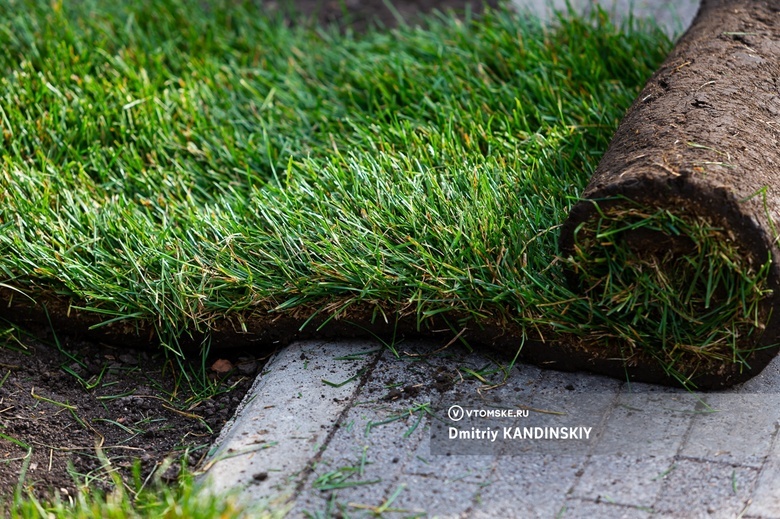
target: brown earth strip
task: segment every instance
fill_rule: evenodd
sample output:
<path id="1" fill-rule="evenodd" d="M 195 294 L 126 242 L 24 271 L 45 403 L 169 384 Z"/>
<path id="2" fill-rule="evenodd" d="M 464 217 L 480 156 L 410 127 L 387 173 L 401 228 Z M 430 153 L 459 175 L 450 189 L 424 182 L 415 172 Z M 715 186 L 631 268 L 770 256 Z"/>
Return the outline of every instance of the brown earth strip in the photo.
<path id="1" fill-rule="evenodd" d="M 23 337 L 17 342 L 10 339 L 0 345 L 0 509 L 8 505 L 15 492 L 30 492 L 40 497 L 58 493 L 63 500 L 74 496 L 77 487 L 89 481 L 92 490 L 109 490 L 114 483 L 110 473 L 116 472 L 131 483 L 135 469 L 143 480 L 160 478 L 169 482 L 175 480 L 183 462 L 193 468 L 205 457 L 212 442 L 231 415 L 263 365 L 262 360 L 232 356 L 231 371 L 222 374 L 207 370 L 213 387 L 211 396 L 197 393 L 178 366 L 161 352 L 91 343 L 62 337 L 50 342 Z"/>

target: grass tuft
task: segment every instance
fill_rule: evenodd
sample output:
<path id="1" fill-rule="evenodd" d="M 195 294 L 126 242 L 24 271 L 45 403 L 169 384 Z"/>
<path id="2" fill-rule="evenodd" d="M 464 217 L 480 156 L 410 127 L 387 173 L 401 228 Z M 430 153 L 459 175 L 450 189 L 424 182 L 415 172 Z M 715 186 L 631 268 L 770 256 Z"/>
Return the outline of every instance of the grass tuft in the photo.
<path id="1" fill-rule="evenodd" d="M 239 504 L 234 495 L 215 495 L 201 490 L 196 483 L 192 473 L 184 470 L 176 485 L 163 484 L 158 478 L 152 482 L 138 479 L 131 488 L 115 473 L 111 473 L 115 484 L 110 493 L 83 486 L 79 487 L 75 494 L 59 494 L 48 500 L 41 499 L 32 494 L 26 495 L 20 493 L 3 512 L 12 519 L 51 519 L 68 518 L 91 519 L 138 519 L 162 517 L 169 519 L 202 519 L 256 517 L 270 519 L 283 516 L 282 508 L 277 511 L 247 508 Z M 164 472 L 164 467 L 159 472 Z"/>

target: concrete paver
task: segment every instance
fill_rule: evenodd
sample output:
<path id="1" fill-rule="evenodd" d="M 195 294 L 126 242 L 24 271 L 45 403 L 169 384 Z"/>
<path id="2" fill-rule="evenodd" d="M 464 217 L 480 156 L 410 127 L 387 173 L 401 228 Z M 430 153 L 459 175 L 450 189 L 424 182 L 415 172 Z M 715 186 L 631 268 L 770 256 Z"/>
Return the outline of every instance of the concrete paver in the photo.
<path id="1" fill-rule="evenodd" d="M 480 483 L 465 479 L 446 478 L 442 480 L 430 477 L 416 476 L 405 476 L 406 487 L 393 504 L 394 508 L 405 511 L 408 516 L 420 513 L 430 517 L 456 517 L 466 512 L 471 506 L 473 497 L 479 491 Z"/>
<path id="2" fill-rule="evenodd" d="M 576 13 L 589 13 L 598 3 L 618 24 L 624 21 L 630 16 L 639 19 L 654 19 L 670 36 L 680 34 L 690 23 L 698 10 L 699 0 L 604 0 L 600 1 L 588 0 L 512 0 L 512 5 L 521 11 L 527 10 L 547 21 L 553 21 L 555 12 L 566 12 L 569 5 Z"/>
<path id="3" fill-rule="evenodd" d="M 607 499 L 610 503 L 652 508 L 663 486 L 663 475 L 674 465 L 674 457 L 683 444 L 697 404 L 695 395 L 668 388 L 655 388 L 637 384 L 627 385 L 617 394 L 608 420 L 603 424 L 601 440 L 594 448 L 582 477 L 571 493 L 578 497 L 596 500 Z"/>
<path id="4" fill-rule="evenodd" d="M 647 509 L 628 506 L 612 503 L 606 500 L 592 501 L 577 499 L 568 499 L 557 516 L 562 519 L 573 517 L 589 517 L 603 519 L 649 519 L 654 516 L 653 512 Z"/>
<path id="5" fill-rule="evenodd" d="M 529 453 L 521 456 L 503 456 L 497 459 L 494 473 L 492 474 L 491 483 L 482 490 L 479 502 L 475 503 L 469 517 L 556 517 L 562 509 L 564 504 L 562 496 L 566 496 L 569 490 L 578 479 L 584 468 L 586 457 L 558 456 L 553 454 Z"/>
<path id="6" fill-rule="evenodd" d="M 572 495 L 586 500 L 605 501 L 609 503 L 651 509 L 658 498 L 664 483 L 663 476 L 675 464 L 672 456 L 657 457 L 653 456 L 601 455 L 589 459 L 586 468 L 573 489 Z"/>
<path id="7" fill-rule="evenodd" d="M 325 343 L 315 342 L 294 344 L 269 362 L 269 369 L 259 376 L 239 408 L 232 423 L 227 424 L 216 443 L 216 447 L 207 466 L 212 488 L 219 492 L 241 488 L 246 499 L 255 503 L 271 499 L 283 499 L 293 494 L 335 426 L 339 426 L 342 413 L 349 409 L 354 394 L 360 386 L 361 374 L 377 360 L 380 349 L 371 344 L 368 350 L 361 350 L 362 343 Z"/>
<path id="8" fill-rule="evenodd" d="M 740 517 L 747 510 L 753 492 L 758 471 L 754 468 L 694 460 L 681 459 L 676 461 L 672 469 L 666 477 L 663 492 L 653 508 L 662 516 L 696 518 L 731 518 Z"/>
<path id="9" fill-rule="evenodd" d="M 680 451 L 681 456 L 724 463 L 731 463 L 750 466 L 758 468 L 762 465 L 770 451 L 778 423 L 778 416 L 766 410 L 780 408 L 780 394 L 728 393 L 703 395 L 684 446 Z M 754 441 L 746 442 L 744 438 L 750 438 Z"/>
<path id="10" fill-rule="evenodd" d="M 780 442 L 776 433 L 770 453 L 760 469 L 758 477 L 751 501 L 748 505 L 746 512 L 746 517 L 780 517 L 780 466 Z M 770 411 L 769 414 L 776 414 Z"/>
<path id="11" fill-rule="evenodd" d="M 399 358 L 374 343 L 319 342 L 298 343 L 282 351 L 267 367 L 232 431 L 226 433 L 218 454 L 230 452 L 232 457 L 214 464 L 209 472 L 228 466 L 218 478 L 223 488 L 241 484 L 250 489 L 251 501 L 284 497 L 292 517 L 341 515 L 362 517 L 383 509 L 382 516 L 475 517 L 601 517 L 731 517 L 780 518 L 780 457 L 776 429 L 780 413 L 774 394 L 745 389 L 780 387 L 779 362 L 773 362 L 761 381 L 727 391 L 701 395 L 668 388 L 626 383 L 589 374 L 545 371 L 522 364 L 509 367 L 510 359 L 493 358 L 489 353 L 470 353 L 457 346 L 430 356 L 439 344 L 406 343 Z M 469 430 L 467 418 L 455 423 L 446 413 L 451 401 L 460 401 L 464 410 L 528 410 L 528 416 L 484 418 L 497 430 L 587 423 L 594 428 L 595 441 L 527 439 L 522 442 L 497 439 L 497 446 L 482 452 L 483 439 L 451 449 L 449 456 L 431 446 L 437 422 Z M 275 438 L 276 447 L 253 451 L 240 442 L 252 437 L 241 425 L 251 424 Z M 305 413 L 297 406 L 308 399 L 333 403 L 332 410 Z M 273 485 L 255 482 L 253 475 L 276 470 Z M 337 388 L 323 382 L 352 381 Z M 349 356 L 379 349 L 379 353 Z M 245 457 L 244 465 L 232 465 Z"/>

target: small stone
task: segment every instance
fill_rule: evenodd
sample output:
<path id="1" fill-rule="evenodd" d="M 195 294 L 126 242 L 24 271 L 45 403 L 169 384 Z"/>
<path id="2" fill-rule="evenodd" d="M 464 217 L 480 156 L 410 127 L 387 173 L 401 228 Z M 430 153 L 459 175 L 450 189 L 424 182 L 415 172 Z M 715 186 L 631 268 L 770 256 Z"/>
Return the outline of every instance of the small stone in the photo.
<path id="1" fill-rule="evenodd" d="M 229 360 L 225 359 L 219 359 L 213 363 L 211 367 L 212 371 L 218 374 L 226 374 L 233 369 L 233 364 Z"/>
<path id="2" fill-rule="evenodd" d="M 175 463 L 170 466 L 162 473 L 161 478 L 164 481 L 169 483 L 175 481 L 179 476 L 181 469 L 180 465 L 177 463 Z"/>
<path id="3" fill-rule="evenodd" d="M 254 375 L 257 370 L 257 363 L 254 361 L 244 361 L 237 364 L 238 371 L 243 375 Z"/>
<path id="4" fill-rule="evenodd" d="M 136 356 L 128 353 L 120 355 L 119 354 L 118 360 L 125 364 L 129 365 L 133 365 L 133 366 L 138 364 L 138 360 Z"/>

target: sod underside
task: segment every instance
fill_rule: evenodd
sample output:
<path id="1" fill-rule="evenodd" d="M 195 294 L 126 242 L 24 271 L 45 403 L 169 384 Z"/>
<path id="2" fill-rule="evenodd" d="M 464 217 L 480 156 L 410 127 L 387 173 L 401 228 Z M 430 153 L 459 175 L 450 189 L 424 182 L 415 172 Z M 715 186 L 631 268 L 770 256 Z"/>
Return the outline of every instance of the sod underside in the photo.
<path id="1" fill-rule="evenodd" d="M 354 33 L 266 19 L 252 4 L 226 6 L 181 0 L 127 2 L 119 8 L 96 2 L 64 3 L 22 0 L 0 5 L 2 164 L 0 171 L 0 292 L 7 317 L 29 324 L 51 321 L 55 329 L 89 330 L 107 340 L 159 341 L 172 349 L 212 342 L 265 346 L 303 336 L 376 334 L 389 339 L 413 332 L 495 346 L 545 365 L 704 385 L 730 384 L 750 371 L 736 369 L 723 377 L 705 364 L 670 365 L 668 356 L 643 357 L 635 352 L 646 345 L 677 351 L 724 343 L 731 330 L 750 338 L 759 336 L 768 289 L 766 260 L 737 266 L 748 284 L 731 283 L 728 260 L 706 268 L 742 296 L 722 299 L 718 288 L 685 297 L 682 306 L 667 296 L 688 288 L 675 285 L 653 297 L 653 319 L 642 321 L 641 304 L 608 305 L 624 287 L 595 296 L 566 278 L 590 259 L 558 254 L 559 228 L 586 185 L 623 114 L 671 45 L 658 28 L 614 28 L 601 12 L 586 20 L 562 16 L 551 30 L 532 18 L 499 11 L 460 21 L 449 15 L 428 18 L 426 26 Z M 683 218 L 685 231 L 710 248 L 688 247 L 678 268 L 692 272 L 721 252 L 734 259 L 717 235 L 728 231 L 717 223 Z M 737 328 L 686 325 L 686 312 L 710 307 L 712 299 L 739 318 Z M 642 209 L 632 212 L 630 224 L 660 233 L 682 217 Z M 602 245 L 601 228 L 579 230 Z M 604 226 L 619 225 L 621 216 L 611 215 Z M 660 283 L 635 274 L 633 283 Z M 750 359 L 723 360 L 740 368 Z"/>

